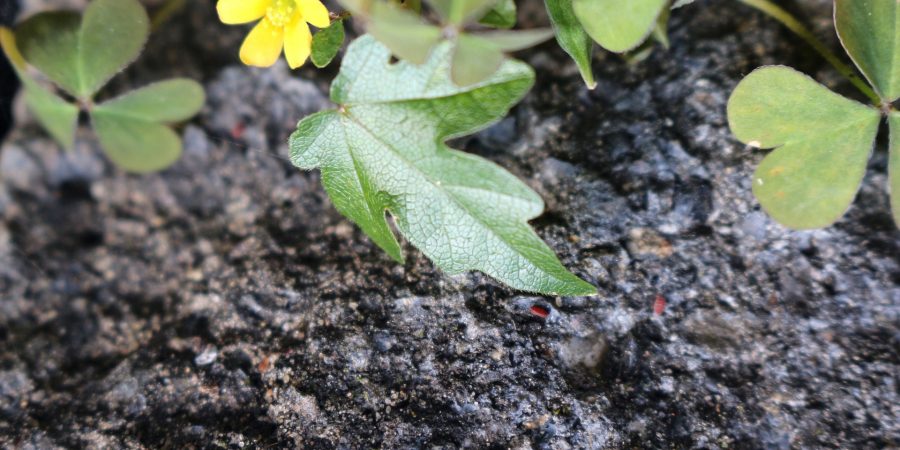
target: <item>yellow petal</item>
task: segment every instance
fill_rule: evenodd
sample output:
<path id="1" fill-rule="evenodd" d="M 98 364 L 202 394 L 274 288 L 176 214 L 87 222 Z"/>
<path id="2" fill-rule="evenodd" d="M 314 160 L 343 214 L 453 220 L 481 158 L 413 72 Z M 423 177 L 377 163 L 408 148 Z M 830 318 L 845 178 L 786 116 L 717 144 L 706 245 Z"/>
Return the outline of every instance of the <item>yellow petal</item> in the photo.
<path id="1" fill-rule="evenodd" d="M 330 20 L 329 13 L 327 9 L 320 0 L 298 0 L 299 9 L 303 20 L 313 25 L 318 28 L 327 28 L 330 24 Z"/>
<path id="2" fill-rule="evenodd" d="M 217 4 L 217 10 L 220 21 L 226 24 L 239 24 L 248 23 L 262 18 L 266 13 L 267 9 L 270 4 L 270 0 L 219 0 Z"/>
<path id="3" fill-rule="evenodd" d="M 284 32 L 283 28 L 273 26 L 267 19 L 263 19 L 259 24 L 255 26 L 244 41 L 240 51 L 240 57 L 242 62 L 249 66 L 264 67 L 268 67 L 274 64 L 277 60 L 281 53 L 284 39 Z"/>
<path id="4" fill-rule="evenodd" d="M 285 28 L 284 48 L 286 58 L 291 69 L 295 69 L 303 65 L 311 53 L 312 35 L 306 22 L 299 18 Z"/>

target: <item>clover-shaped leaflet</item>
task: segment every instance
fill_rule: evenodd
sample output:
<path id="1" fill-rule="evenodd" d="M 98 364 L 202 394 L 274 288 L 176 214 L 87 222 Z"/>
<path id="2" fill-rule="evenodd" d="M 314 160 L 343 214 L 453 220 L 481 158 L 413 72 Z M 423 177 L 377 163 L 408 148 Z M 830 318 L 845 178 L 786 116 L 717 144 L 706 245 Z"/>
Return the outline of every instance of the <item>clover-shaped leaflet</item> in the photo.
<path id="1" fill-rule="evenodd" d="M 753 191 L 763 208 L 777 221 L 791 228 L 802 229 L 818 228 L 830 225 L 840 218 L 850 206 L 861 184 L 882 117 L 887 116 L 891 135 L 889 174 L 894 220 L 900 225 L 900 163 L 898 137 L 900 122 L 891 105 L 900 95 L 900 8 L 895 0 L 835 0 L 835 28 L 846 51 L 880 97 L 880 105 L 864 105 L 838 95 L 806 76 L 790 68 L 778 66 L 761 68 L 747 76 L 737 87 L 729 100 L 728 115 L 732 130 L 740 141 L 759 148 L 775 148 L 758 167 L 753 178 Z"/>

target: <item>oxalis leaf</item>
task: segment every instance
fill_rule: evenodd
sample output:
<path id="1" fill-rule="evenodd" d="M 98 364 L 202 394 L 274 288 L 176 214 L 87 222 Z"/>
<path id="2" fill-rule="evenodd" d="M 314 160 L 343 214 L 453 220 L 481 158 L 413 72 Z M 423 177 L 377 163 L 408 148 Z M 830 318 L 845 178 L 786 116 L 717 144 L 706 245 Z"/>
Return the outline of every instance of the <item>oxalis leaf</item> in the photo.
<path id="1" fill-rule="evenodd" d="M 15 33 L 0 26 L 0 45 L 13 63 L 25 87 L 25 99 L 37 118 L 53 137 L 65 147 L 72 146 L 80 108 L 53 94 L 28 75 L 26 59 L 60 87 L 87 102 L 115 73 L 136 57 L 144 43 L 148 30 L 147 17 L 141 5 L 135 0 L 93 0 L 83 18 L 69 13 L 44 13 L 27 20 Z M 200 110 L 205 100 L 203 89 L 197 82 L 186 79 L 173 79 L 149 85 L 108 101 L 85 108 L 103 149 L 116 165 L 131 172 L 149 172 L 167 167 L 180 156 L 182 150 L 181 139 L 167 125 L 188 119 Z M 20 36 L 25 50 L 20 53 L 17 41 Z"/>
<path id="2" fill-rule="evenodd" d="M 885 102 L 892 102 L 900 96 L 900 6 L 896 0 L 836 0 L 834 5 L 835 27 L 845 49 Z"/>
<path id="3" fill-rule="evenodd" d="M 24 97 L 27 105 L 38 121 L 62 147 L 67 148 L 72 147 L 79 113 L 79 109 L 46 89 L 28 75 L 25 61 L 18 49 L 14 33 L 9 29 L 0 26 L 0 46 L 8 58 L 21 81 L 24 88 Z"/>
<path id="4" fill-rule="evenodd" d="M 393 4 L 379 1 L 365 2 L 358 0 L 339 0 L 341 4 L 353 11 L 356 16 L 368 19 L 368 33 L 385 45 L 399 58 L 418 64 L 423 64 L 436 46 L 448 40 L 453 42 L 454 48 L 452 62 L 451 78 L 457 85 L 467 86 L 486 80 L 499 68 L 506 58 L 504 53 L 518 51 L 538 44 L 552 37 L 552 30 L 541 29 L 523 30 L 501 30 L 470 32 L 460 29 L 451 36 L 445 36 L 446 26 L 424 22 L 420 16 Z M 469 19 L 481 16 L 497 0 L 429 0 L 432 7 L 456 29 L 461 25 L 451 21 L 453 17 Z"/>
<path id="5" fill-rule="evenodd" d="M 787 226 L 798 229 L 820 228 L 832 224 L 843 215 L 855 197 L 864 175 L 881 119 L 880 111 L 835 94 L 809 77 L 788 67 L 772 66 L 758 69 L 742 80 L 733 93 L 728 104 L 728 117 L 732 132 L 742 143 L 761 148 L 776 148 L 761 163 L 753 177 L 753 191 L 763 207 L 774 219 Z"/>
<path id="6" fill-rule="evenodd" d="M 22 23 L 17 29 L 16 36 L 25 59 L 55 83 L 76 97 L 89 98 L 108 82 L 110 78 L 134 60 L 139 54 L 149 34 L 149 20 L 144 9 L 137 0 L 93 0 L 87 8 L 83 18 L 74 13 L 54 12 L 38 14 Z"/>
<path id="7" fill-rule="evenodd" d="M 469 23 L 478 19 L 486 15 L 491 8 L 498 3 L 499 0 L 426 0 L 445 22 L 455 25 L 461 25 Z"/>
<path id="8" fill-rule="evenodd" d="M 131 172 L 144 173 L 160 170 L 172 164 L 180 157 L 182 150 L 181 140 L 173 130 L 165 125 L 182 121 L 194 116 L 202 107 L 206 97 L 202 88 L 196 81 L 185 79 L 172 79 L 148 85 L 96 106 L 90 113 L 92 123 L 96 133 L 109 158 L 122 168 Z"/>
<path id="9" fill-rule="evenodd" d="M 517 9 L 514 0 L 501 0 L 478 22 L 484 25 L 497 28 L 508 29 L 516 25 L 517 15 Z"/>
<path id="10" fill-rule="evenodd" d="M 602 47 L 613 52 L 626 52 L 634 49 L 649 37 L 656 26 L 658 19 L 669 4 L 668 0 L 572 0 L 575 14 L 588 34 Z"/>
<path id="11" fill-rule="evenodd" d="M 332 85 L 331 98 L 341 109 L 313 114 L 300 122 L 290 141 L 292 163 L 306 170 L 321 169 L 323 182 L 337 209 L 361 227 L 383 249 L 398 262 L 403 260 L 401 249 L 384 215 L 389 211 L 402 234 L 447 273 L 456 274 L 469 270 L 481 271 L 519 290 L 561 295 L 587 295 L 595 293 L 594 287 L 568 272 L 526 222 L 544 210 L 540 197 L 507 171 L 482 158 L 448 148 L 444 143 L 447 139 L 471 134 L 500 119 L 531 87 L 535 78 L 530 68 L 519 62 L 507 60 L 488 80 L 463 88 L 452 83 L 449 73 L 451 44 L 440 44 L 421 67 L 404 62 L 389 64 L 391 52 L 368 34 L 356 40 L 347 50 L 339 75 Z"/>

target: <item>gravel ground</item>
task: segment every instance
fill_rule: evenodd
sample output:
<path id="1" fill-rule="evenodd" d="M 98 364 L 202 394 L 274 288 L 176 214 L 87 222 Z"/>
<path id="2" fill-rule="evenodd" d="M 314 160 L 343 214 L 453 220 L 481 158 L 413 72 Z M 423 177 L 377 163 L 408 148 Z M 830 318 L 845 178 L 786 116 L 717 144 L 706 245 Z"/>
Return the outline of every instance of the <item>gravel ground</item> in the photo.
<path id="1" fill-rule="evenodd" d="M 152 176 L 126 176 L 108 165 L 87 129 L 81 131 L 75 150 L 64 154 L 22 111 L 0 157 L 0 448 L 512 448 L 516 449 L 623 448 L 887 448 L 899 446 L 900 234 L 890 222 L 882 141 L 859 197 L 846 218 L 827 230 L 790 233 L 764 215 L 750 193 L 750 173 L 764 154 L 745 148 L 730 137 L 724 113 L 727 97 L 742 75 L 762 64 L 789 63 L 845 93 L 850 91 L 807 47 L 777 24 L 729 0 L 703 1 L 674 13 L 671 47 L 634 66 L 607 54 L 594 62 L 600 84 L 593 93 L 584 89 L 572 63 L 551 43 L 523 55 L 538 71 L 538 85 L 508 119 L 454 145 L 495 160 L 523 179 L 546 199 L 548 211 L 532 224 L 572 270 L 600 288 L 592 298 L 539 298 L 508 290 L 480 274 L 444 276 L 412 247 L 405 267 L 394 263 L 331 207 L 316 174 L 298 171 L 287 162 L 286 139 L 300 117 L 328 106 L 327 82 L 336 70 L 254 70 L 234 64 L 243 30 L 216 25 L 212 0 L 196 0 L 154 38 L 144 57 L 109 88 L 111 92 L 166 76 L 189 75 L 204 81 L 210 98 L 202 114 L 184 127 L 185 155 L 173 168 Z M 790 4 L 833 44 L 827 0 Z M 539 8 L 525 8 L 525 21 L 544 21 Z"/>

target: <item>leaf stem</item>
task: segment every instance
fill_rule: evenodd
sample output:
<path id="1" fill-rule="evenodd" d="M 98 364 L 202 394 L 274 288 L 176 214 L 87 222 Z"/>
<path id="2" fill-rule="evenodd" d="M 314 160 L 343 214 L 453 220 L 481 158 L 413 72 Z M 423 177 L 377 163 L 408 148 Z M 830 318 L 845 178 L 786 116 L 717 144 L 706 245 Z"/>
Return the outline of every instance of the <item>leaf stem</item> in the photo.
<path id="1" fill-rule="evenodd" d="M 865 81 L 857 75 L 853 68 L 843 62 L 805 26 L 791 14 L 769 0 L 736 0 L 764 13 L 778 21 L 806 42 L 843 76 L 854 85 L 857 89 L 871 100 L 873 104 L 880 107 L 883 101 Z"/>

